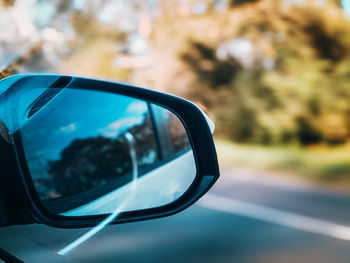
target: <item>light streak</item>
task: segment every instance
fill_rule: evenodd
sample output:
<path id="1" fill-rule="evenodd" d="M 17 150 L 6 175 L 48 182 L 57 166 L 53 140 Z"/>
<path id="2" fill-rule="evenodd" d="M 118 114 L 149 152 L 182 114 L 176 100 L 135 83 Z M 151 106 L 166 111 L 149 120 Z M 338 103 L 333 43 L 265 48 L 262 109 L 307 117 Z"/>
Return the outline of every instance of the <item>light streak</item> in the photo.
<path id="1" fill-rule="evenodd" d="M 129 133 L 125 133 L 124 136 L 129 144 L 130 156 L 131 156 L 133 171 L 133 177 L 131 185 L 131 193 L 129 197 L 120 205 L 105 219 L 100 223 L 71 243 L 57 252 L 57 254 L 64 256 L 72 251 L 92 237 L 113 221 L 113 220 L 117 218 L 127 204 L 132 200 L 137 187 L 138 169 L 137 162 L 137 158 L 135 148 L 135 141 L 133 135 Z"/>

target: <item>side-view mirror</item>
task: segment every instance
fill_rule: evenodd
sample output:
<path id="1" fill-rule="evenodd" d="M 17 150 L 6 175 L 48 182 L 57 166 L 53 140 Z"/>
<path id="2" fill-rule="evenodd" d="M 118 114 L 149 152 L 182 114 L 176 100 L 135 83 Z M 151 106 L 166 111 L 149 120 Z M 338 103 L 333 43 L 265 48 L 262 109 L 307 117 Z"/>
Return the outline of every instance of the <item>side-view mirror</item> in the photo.
<path id="1" fill-rule="evenodd" d="M 179 212 L 192 204 L 210 189 L 219 176 L 219 172 L 214 144 L 212 138 L 213 125 L 209 119 L 199 108 L 189 101 L 166 94 L 118 83 L 74 77 L 53 75 L 18 75 L 0 81 L 0 139 L 9 156 L 5 160 L 0 160 L 1 175 L 0 190 L 7 196 L 0 207 L 0 225 L 6 225 L 38 222 L 57 227 L 86 227 L 95 225 L 112 213 L 120 213 L 111 223 L 122 223 L 166 216 Z"/>

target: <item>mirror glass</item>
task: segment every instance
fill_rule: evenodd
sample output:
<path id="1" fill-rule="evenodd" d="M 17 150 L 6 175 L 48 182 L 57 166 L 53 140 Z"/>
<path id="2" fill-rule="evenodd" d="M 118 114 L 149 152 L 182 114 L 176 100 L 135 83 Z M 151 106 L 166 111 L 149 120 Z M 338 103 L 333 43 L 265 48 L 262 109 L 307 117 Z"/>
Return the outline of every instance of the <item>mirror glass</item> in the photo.
<path id="1" fill-rule="evenodd" d="M 25 158 L 35 188 L 43 204 L 50 212 L 70 216 L 79 216 L 111 213 L 119 207 L 123 211 L 128 211 L 158 207 L 173 202 L 186 192 L 196 177 L 196 167 L 192 149 L 185 127 L 176 115 L 163 107 L 141 100 L 117 94 L 83 89 L 51 89 L 44 90 L 26 111 L 26 121 L 22 124 L 20 131 Z"/>

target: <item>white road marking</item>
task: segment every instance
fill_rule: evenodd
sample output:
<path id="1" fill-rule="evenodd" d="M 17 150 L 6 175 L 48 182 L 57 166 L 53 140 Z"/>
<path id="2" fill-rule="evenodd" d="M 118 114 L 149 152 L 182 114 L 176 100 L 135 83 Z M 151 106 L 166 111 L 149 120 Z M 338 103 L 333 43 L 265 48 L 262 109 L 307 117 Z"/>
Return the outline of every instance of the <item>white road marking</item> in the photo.
<path id="1" fill-rule="evenodd" d="M 199 206 L 227 213 L 240 215 L 283 226 L 300 230 L 319 234 L 339 239 L 350 241 L 350 227 L 341 225 L 331 222 L 293 213 L 267 207 L 235 199 L 225 197 L 221 197 L 213 194 L 208 194 L 199 200 Z"/>

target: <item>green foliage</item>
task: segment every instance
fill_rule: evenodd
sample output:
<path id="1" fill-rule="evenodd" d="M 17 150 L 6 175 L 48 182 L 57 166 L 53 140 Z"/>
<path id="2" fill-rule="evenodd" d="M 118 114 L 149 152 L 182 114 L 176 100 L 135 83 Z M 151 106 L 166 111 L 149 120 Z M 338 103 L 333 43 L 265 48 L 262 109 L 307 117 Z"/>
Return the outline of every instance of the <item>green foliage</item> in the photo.
<path id="1" fill-rule="evenodd" d="M 255 170 L 259 171 L 258 176 L 266 174 L 270 175 L 274 174 L 278 176 L 289 175 L 294 175 L 302 178 L 330 184 L 334 184 L 349 189 L 350 184 L 350 163 L 349 154 L 350 145 L 349 143 L 336 147 L 321 145 L 306 148 L 295 145 L 283 146 L 266 146 L 235 144 L 219 138 L 215 139 L 218 157 L 221 168 L 228 169 L 250 169 L 247 171 Z"/>

